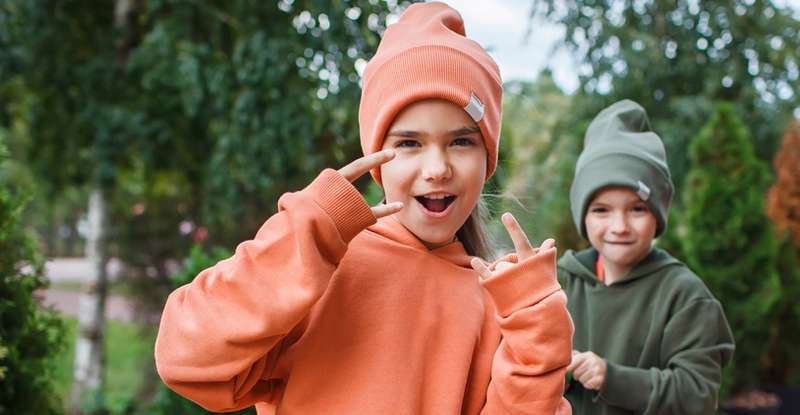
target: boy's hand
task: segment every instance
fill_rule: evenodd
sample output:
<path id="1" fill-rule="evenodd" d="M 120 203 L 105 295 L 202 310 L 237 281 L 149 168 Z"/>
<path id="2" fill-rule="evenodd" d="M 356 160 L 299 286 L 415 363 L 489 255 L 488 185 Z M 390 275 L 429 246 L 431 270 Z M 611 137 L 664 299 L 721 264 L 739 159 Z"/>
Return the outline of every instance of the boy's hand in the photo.
<path id="1" fill-rule="evenodd" d="M 573 349 L 572 356 L 572 361 L 567 368 L 567 372 L 572 374 L 573 378 L 580 382 L 584 388 L 591 390 L 600 390 L 604 384 L 607 367 L 606 360 L 589 351 L 585 352 L 579 352 Z"/>
<path id="2" fill-rule="evenodd" d="M 533 248 L 523 230 L 511 213 L 504 213 L 501 218 L 502 223 L 503 223 L 515 247 L 516 255 L 518 261 L 523 261 L 538 254 L 540 250 L 544 250 L 549 249 L 555 246 L 555 241 L 552 239 L 545 240 L 539 248 Z M 481 260 L 477 258 L 473 258 L 470 265 L 476 270 L 482 279 L 487 279 L 502 271 L 515 265 L 515 262 L 504 261 L 500 261 L 490 268 Z"/>
<path id="3" fill-rule="evenodd" d="M 377 152 L 357 159 L 337 171 L 351 183 L 374 168 L 378 167 L 394 158 L 395 154 L 394 150 L 389 149 Z M 378 218 L 390 215 L 399 211 L 403 208 L 403 202 L 393 202 L 386 204 L 380 204 L 371 208 L 373 215 Z"/>

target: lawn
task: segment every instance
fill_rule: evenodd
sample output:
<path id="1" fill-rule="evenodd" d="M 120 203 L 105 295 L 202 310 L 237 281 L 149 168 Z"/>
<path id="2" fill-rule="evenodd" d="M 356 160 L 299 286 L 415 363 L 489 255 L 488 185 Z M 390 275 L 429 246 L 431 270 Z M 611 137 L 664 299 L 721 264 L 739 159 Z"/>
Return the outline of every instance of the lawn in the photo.
<path id="1" fill-rule="evenodd" d="M 146 377 L 154 375 L 152 354 L 155 335 L 155 327 L 149 327 L 141 324 L 110 321 L 107 325 L 105 342 L 106 348 L 106 407 L 111 414 L 120 414 L 125 412 L 128 407 L 137 403 L 137 396 L 146 384 Z M 64 318 L 68 329 L 67 345 L 65 350 L 58 358 L 56 387 L 59 395 L 63 397 L 66 404 L 72 382 L 74 353 L 77 330 L 77 318 Z"/>

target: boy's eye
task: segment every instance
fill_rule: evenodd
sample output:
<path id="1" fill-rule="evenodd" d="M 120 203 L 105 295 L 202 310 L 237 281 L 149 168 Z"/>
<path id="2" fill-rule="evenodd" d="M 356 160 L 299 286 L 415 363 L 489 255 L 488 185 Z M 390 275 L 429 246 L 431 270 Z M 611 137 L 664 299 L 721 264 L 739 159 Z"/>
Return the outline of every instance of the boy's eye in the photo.
<path id="1" fill-rule="evenodd" d="M 401 140 L 396 143 L 395 146 L 399 148 L 408 148 L 417 147 L 419 146 L 419 142 L 415 141 L 416 140 L 404 139 L 406 140 Z"/>
<path id="2" fill-rule="evenodd" d="M 634 206 L 632 210 L 635 212 L 639 213 L 640 212 L 649 212 L 649 210 L 650 210 L 648 206 L 644 204 L 638 204 Z"/>
<path id="3" fill-rule="evenodd" d="M 465 137 L 460 137 L 453 140 L 452 145 L 457 146 L 470 146 L 474 144 L 473 139 Z"/>
<path id="4" fill-rule="evenodd" d="M 590 210 L 591 213 L 604 213 L 608 212 L 608 209 L 604 207 L 591 207 Z"/>

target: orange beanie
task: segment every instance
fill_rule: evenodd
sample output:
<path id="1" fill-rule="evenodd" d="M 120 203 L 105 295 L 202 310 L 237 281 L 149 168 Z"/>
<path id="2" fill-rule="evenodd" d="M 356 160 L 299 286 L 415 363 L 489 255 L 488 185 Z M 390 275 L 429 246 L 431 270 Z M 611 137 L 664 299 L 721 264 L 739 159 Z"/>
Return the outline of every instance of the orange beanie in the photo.
<path id="1" fill-rule="evenodd" d="M 387 28 L 376 53 L 365 68 L 359 112 L 360 138 L 364 154 L 368 155 L 381 149 L 388 128 L 398 113 L 407 106 L 419 100 L 436 98 L 450 101 L 464 109 L 480 128 L 487 151 L 487 181 L 496 168 L 501 118 L 502 94 L 502 83 L 498 66 L 479 44 L 465 37 L 463 20 L 457 11 L 442 2 L 412 4 L 407 8 L 398 21 Z M 380 169 L 374 169 L 371 173 L 377 182 L 381 184 Z"/>

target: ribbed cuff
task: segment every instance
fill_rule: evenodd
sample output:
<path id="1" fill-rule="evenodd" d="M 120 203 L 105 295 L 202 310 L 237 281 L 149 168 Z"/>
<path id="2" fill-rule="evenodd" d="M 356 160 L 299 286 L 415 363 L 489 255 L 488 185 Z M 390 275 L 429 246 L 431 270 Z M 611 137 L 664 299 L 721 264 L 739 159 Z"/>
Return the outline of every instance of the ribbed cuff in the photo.
<path id="1" fill-rule="evenodd" d="M 376 219 L 363 197 L 351 183 L 335 170 L 326 168 L 304 191 L 310 193 L 315 201 L 332 219 L 340 233 L 342 240 L 348 243 L 365 228 L 376 223 Z"/>
<path id="2" fill-rule="evenodd" d="M 525 260 L 491 278 L 480 282 L 489 293 L 495 304 L 498 314 L 502 317 L 506 317 L 516 311 L 537 303 L 561 288 L 557 282 L 555 273 L 556 259 L 556 248 L 551 248 Z"/>
<path id="3" fill-rule="evenodd" d="M 607 366 L 604 384 L 599 394 L 600 398 L 611 405 L 634 411 L 642 411 L 647 407 L 652 389 L 650 370 L 646 369 L 625 366 L 606 361 Z"/>

